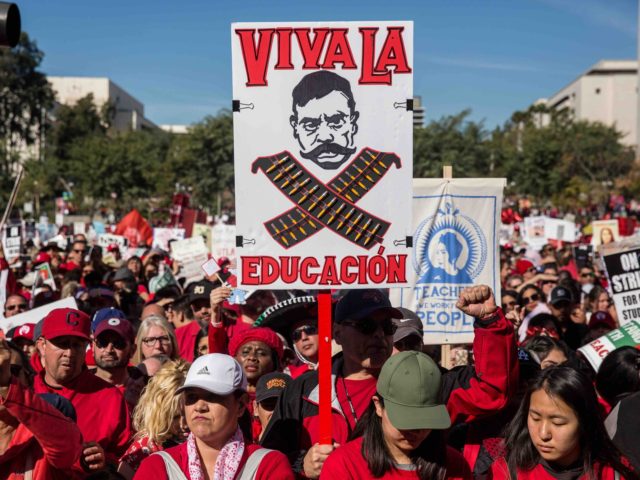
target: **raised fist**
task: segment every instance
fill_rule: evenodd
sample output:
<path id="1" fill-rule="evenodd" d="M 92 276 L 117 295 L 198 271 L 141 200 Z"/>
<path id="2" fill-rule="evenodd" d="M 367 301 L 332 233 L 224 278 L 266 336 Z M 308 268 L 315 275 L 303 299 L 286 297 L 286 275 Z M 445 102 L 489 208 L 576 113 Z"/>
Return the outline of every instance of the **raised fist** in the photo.
<path id="1" fill-rule="evenodd" d="M 462 291 L 455 306 L 464 313 L 470 316 L 481 319 L 494 314 L 497 308 L 493 292 L 489 286 L 485 285 L 481 285 L 466 288 Z"/>

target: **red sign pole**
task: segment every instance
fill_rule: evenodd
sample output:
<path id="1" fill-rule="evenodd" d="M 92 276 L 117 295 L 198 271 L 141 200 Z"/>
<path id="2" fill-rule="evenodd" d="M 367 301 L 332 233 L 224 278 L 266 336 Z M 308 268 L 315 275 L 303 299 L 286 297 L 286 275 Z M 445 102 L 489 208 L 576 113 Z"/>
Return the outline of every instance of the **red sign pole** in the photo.
<path id="1" fill-rule="evenodd" d="M 319 425 L 320 429 L 319 436 L 319 443 L 323 444 L 332 445 L 331 401 L 332 397 L 331 366 L 332 334 L 332 309 L 331 294 L 329 290 L 322 290 L 318 294 L 319 354 L 318 376 L 319 380 Z"/>

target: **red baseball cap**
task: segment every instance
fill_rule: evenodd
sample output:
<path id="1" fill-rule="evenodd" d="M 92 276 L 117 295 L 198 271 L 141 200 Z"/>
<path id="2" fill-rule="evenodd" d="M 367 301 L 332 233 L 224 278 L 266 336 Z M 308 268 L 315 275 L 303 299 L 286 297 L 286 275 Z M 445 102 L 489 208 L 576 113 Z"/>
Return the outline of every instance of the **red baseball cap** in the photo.
<path id="1" fill-rule="evenodd" d="M 534 264 L 530 261 L 525 259 L 521 259 L 517 261 L 515 266 L 515 270 L 518 274 L 522 275 L 531 268 L 533 267 L 535 268 Z"/>
<path id="2" fill-rule="evenodd" d="M 90 327 L 91 321 L 90 317 L 82 311 L 70 308 L 53 309 L 44 319 L 44 324 L 42 330 L 42 336 L 48 339 L 53 339 L 62 336 L 74 336 L 89 340 Z"/>
<path id="3" fill-rule="evenodd" d="M 112 331 L 114 332 L 126 340 L 133 342 L 135 341 L 135 333 L 131 324 L 128 320 L 116 317 L 112 317 L 99 323 L 94 333 L 94 337 L 97 337 L 105 331 Z"/>
<path id="4" fill-rule="evenodd" d="M 17 327 L 12 338 L 14 340 L 22 338 L 30 341 L 34 341 L 34 334 L 35 324 L 31 323 L 26 323 L 19 327 Z"/>

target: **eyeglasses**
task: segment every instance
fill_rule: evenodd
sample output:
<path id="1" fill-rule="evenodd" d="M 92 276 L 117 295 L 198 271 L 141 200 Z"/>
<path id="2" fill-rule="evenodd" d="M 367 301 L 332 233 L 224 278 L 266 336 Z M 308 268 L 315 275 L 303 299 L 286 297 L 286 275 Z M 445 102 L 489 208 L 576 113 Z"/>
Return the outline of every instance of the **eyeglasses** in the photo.
<path id="1" fill-rule="evenodd" d="M 527 273 L 537 273 L 537 271 L 536 267 L 531 267 L 526 270 Z"/>
<path id="2" fill-rule="evenodd" d="M 99 348 L 103 349 L 108 347 L 109 344 L 112 344 L 115 349 L 122 350 L 126 347 L 127 343 L 125 339 L 120 337 L 113 338 L 109 339 L 102 337 L 97 337 L 95 340 L 95 345 Z M 147 345 L 150 346 L 152 345 Z"/>
<path id="3" fill-rule="evenodd" d="M 306 325 L 301 327 L 300 327 L 293 331 L 292 336 L 294 342 L 299 341 L 302 337 L 303 333 L 308 336 L 317 334 L 318 330 L 317 326 L 313 325 Z"/>
<path id="4" fill-rule="evenodd" d="M 386 320 L 379 323 L 368 319 L 363 319 L 358 322 L 347 322 L 349 321 L 342 322 L 342 325 L 351 327 L 355 329 L 360 333 L 367 335 L 371 335 L 377 331 L 381 327 L 385 336 L 390 336 L 394 334 L 397 330 L 397 326 L 390 320 Z"/>
<path id="5" fill-rule="evenodd" d="M 169 336 L 164 335 L 166 336 L 152 337 L 146 337 L 142 339 L 143 344 L 148 347 L 152 347 L 156 345 L 156 342 L 160 342 L 161 344 L 166 345 L 170 344 L 170 340 Z"/>
<path id="6" fill-rule="evenodd" d="M 531 302 L 535 302 L 539 300 L 540 298 L 539 294 L 535 293 L 528 297 L 522 297 L 523 304 L 526 305 L 530 303 Z"/>
<path id="7" fill-rule="evenodd" d="M 516 301 L 509 301 L 511 302 L 506 302 L 502 304 L 502 309 L 504 310 L 508 308 L 509 307 L 514 307 L 518 304 L 517 303 Z"/>
<path id="8" fill-rule="evenodd" d="M 26 303 L 22 303 L 18 304 L 10 305 L 6 306 L 6 310 L 8 311 L 12 311 L 20 309 L 22 310 L 26 310 L 28 306 Z"/>

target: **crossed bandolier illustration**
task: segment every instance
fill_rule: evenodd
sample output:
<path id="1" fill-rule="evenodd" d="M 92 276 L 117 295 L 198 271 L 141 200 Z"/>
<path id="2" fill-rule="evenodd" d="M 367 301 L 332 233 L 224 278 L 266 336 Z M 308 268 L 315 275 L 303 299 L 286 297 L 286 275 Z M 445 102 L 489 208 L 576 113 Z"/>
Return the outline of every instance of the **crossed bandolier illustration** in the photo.
<path id="1" fill-rule="evenodd" d="M 371 214 L 355 204 L 376 185 L 394 164 L 401 169 L 401 159 L 393 153 L 379 152 L 367 147 L 362 150 L 338 175 L 325 184 L 310 173 L 290 152 L 286 151 L 270 156 L 257 158 L 252 165 L 252 173 L 262 170 L 268 178 L 295 206 L 291 209 L 264 223 L 271 237 L 285 248 L 289 248 L 301 242 L 326 227 L 348 240 L 368 250 L 377 243 L 382 243 L 384 235 L 392 224 Z"/>

